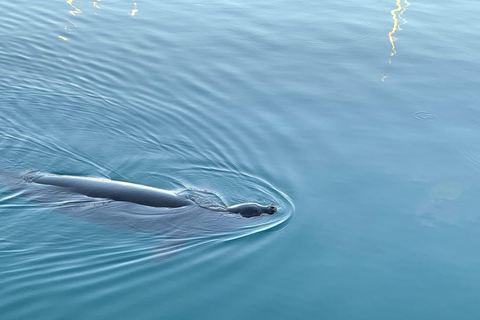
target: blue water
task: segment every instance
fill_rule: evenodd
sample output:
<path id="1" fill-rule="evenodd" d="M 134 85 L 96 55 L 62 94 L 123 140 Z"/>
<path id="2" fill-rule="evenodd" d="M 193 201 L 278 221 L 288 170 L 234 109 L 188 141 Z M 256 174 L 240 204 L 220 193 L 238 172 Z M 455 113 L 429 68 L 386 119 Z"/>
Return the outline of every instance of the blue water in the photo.
<path id="1" fill-rule="evenodd" d="M 479 1 L 436 3 L 424 1 L 244 1 L 65 1 L 20 1 L 0 3 L 0 170 L 19 173 L 30 170 L 107 178 L 163 188 L 208 190 L 230 204 L 247 201 L 280 202 L 278 222 L 229 238 L 218 232 L 170 247 L 169 256 L 158 258 L 154 252 L 170 243 L 160 233 L 137 231 L 116 223 L 108 210 L 100 210 L 108 223 L 94 223 L 38 204 L 0 182 L 0 319 L 472 319 L 480 313 L 480 215 L 478 211 L 480 186 L 480 27 L 478 23 Z"/>

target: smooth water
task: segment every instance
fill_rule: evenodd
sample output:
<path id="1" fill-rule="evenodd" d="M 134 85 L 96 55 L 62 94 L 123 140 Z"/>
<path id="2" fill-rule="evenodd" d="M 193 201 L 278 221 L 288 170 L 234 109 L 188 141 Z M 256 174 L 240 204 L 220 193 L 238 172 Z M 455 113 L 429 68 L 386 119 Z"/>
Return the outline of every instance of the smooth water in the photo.
<path id="1" fill-rule="evenodd" d="M 169 189 L 208 190 L 228 203 L 281 201 L 280 221 L 260 228 L 254 219 L 245 222 L 247 228 L 236 226 L 238 237 L 225 237 L 221 230 L 210 230 L 208 241 L 203 236 L 170 245 L 157 229 L 130 230 L 126 224 L 117 226 L 113 208 L 99 210 L 107 223 L 95 223 L 40 204 L 0 182 L 0 319 L 443 319 L 476 319 L 480 311 L 480 225 L 479 221 L 480 163 L 479 55 L 480 47 L 479 1 L 460 1 L 448 3 L 397 0 L 381 1 L 196 1 L 32 1 L 0 2 L 0 170 L 19 173 L 29 170 L 108 178 Z M 166 245 L 172 254 L 157 260 L 155 252 Z M 193 226 L 170 224 L 168 230 Z M 218 225 L 204 220 L 204 226 Z"/>

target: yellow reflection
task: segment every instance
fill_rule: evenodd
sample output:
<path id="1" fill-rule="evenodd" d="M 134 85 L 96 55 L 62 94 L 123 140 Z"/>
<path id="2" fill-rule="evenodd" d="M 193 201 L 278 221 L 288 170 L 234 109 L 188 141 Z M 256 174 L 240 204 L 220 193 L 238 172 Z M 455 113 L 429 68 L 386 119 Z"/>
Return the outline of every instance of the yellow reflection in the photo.
<path id="1" fill-rule="evenodd" d="M 403 1 L 406 3 L 405 4 L 402 8 L 402 1 L 400 0 L 396 0 L 396 2 L 397 8 L 391 11 L 392 16 L 394 21 L 394 24 L 392 29 L 389 33 L 389 39 L 392 46 L 392 49 L 391 56 L 393 56 L 397 53 L 395 47 L 395 40 L 394 35 L 397 30 L 401 30 L 400 26 L 399 25 L 399 20 L 406 9 L 410 4 L 407 0 Z"/>
<path id="2" fill-rule="evenodd" d="M 393 35 L 397 30 L 398 28 L 398 20 L 397 13 L 401 11 L 402 10 L 401 1 L 402 0 L 396 0 L 397 8 L 391 11 L 392 17 L 393 15 L 394 24 L 393 28 L 389 33 L 389 39 L 392 46 L 392 51 L 391 56 L 394 56 L 396 53 Z"/>
<path id="3" fill-rule="evenodd" d="M 73 15 L 76 15 L 78 13 L 84 13 L 74 5 L 73 6 L 73 2 L 76 0 L 67 0 L 67 3 L 75 10 L 70 10 L 69 13 Z"/>
<path id="4" fill-rule="evenodd" d="M 135 1 L 134 4 L 134 10 L 133 8 L 130 14 L 132 17 L 135 16 L 135 15 L 138 11 L 137 7 L 137 3 Z"/>
<path id="5" fill-rule="evenodd" d="M 401 29 L 400 25 L 406 22 L 402 19 L 402 15 L 410 4 L 407 0 L 403 0 L 404 4 L 404 6 L 402 6 L 402 0 L 396 0 L 396 2 L 397 8 L 393 9 L 391 12 L 392 17 L 394 22 L 392 30 L 388 34 L 392 49 L 391 50 L 390 56 L 392 57 L 397 53 L 395 45 L 395 39 L 394 35 L 397 31 Z M 381 78 L 383 83 L 388 76 L 388 75 L 385 75 Z M 391 63 L 391 59 L 390 58 L 389 63 Z"/>
<path id="6" fill-rule="evenodd" d="M 74 4 L 78 4 L 79 3 L 74 0 L 65 0 L 66 2 L 70 7 L 68 11 L 70 15 L 76 16 L 77 14 L 81 14 L 85 13 Z M 133 2 L 134 6 L 134 7 L 131 11 L 127 11 L 129 15 L 133 17 L 137 14 L 138 10 L 137 6 L 137 2 Z M 101 9 L 100 4 L 101 6 L 102 0 L 98 0 L 94 1 L 92 0 L 91 4 L 97 9 Z M 73 22 L 69 19 L 64 19 L 67 21 L 72 25 L 77 28 L 79 26 L 74 22 L 75 18 L 72 18 Z M 71 29 L 71 26 L 69 24 L 65 23 L 64 28 L 68 33 Z M 63 40 L 67 41 L 70 39 L 69 38 L 62 36 L 59 35 L 58 37 Z M 97 15 L 96 11 L 94 14 Z"/>

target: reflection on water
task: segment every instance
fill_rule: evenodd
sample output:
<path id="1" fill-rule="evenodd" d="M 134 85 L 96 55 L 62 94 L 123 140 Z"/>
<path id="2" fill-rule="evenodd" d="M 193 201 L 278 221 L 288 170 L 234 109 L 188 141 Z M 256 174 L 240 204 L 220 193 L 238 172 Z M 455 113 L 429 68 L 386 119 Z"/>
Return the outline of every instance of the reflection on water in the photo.
<path id="1" fill-rule="evenodd" d="M 73 26 L 78 27 L 78 25 L 77 25 L 69 19 L 65 19 L 73 25 Z M 64 27 L 67 28 L 67 26 Z"/>
<path id="2" fill-rule="evenodd" d="M 135 15 L 138 11 L 137 7 L 137 3 L 135 1 L 134 4 L 134 10 L 133 8 L 131 12 L 130 13 L 130 14 L 132 17 L 135 16 Z"/>
<path id="3" fill-rule="evenodd" d="M 392 30 L 388 33 L 390 44 L 391 42 L 392 50 L 389 56 L 393 57 L 397 52 L 395 47 L 395 43 L 396 37 L 395 39 L 394 35 L 397 31 L 401 29 L 400 25 L 406 23 L 406 20 L 402 18 L 402 14 L 406 11 L 406 8 L 411 4 L 406 0 L 404 0 L 404 4 L 402 8 L 402 0 L 396 0 L 396 2 L 397 8 L 393 9 L 391 12 L 394 22 Z M 387 77 L 388 79 L 388 75 L 384 74 L 382 78 L 382 82 L 384 82 Z M 399 19 L 401 19 L 401 23 L 399 23 Z M 389 63 L 391 63 L 391 59 L 390 58 Z"/>
<path id="4" fill-rule="evenodd" d="M 76 0 L 67 0 L 66 2 L 70 7 L 68 11 L 70 15 L 76 16 L 77 14 L 81 14 L 86 13 L 74 4 Z M 137 4 L 136 2 L 133 3 L 134 7 L 134 8 L 128 11 L 127 11 L 130 16 L 134 17 L 138 11 Z M 101 9 L 100 4 L 101 0 L 99 0 L 91 2 L 93 6 L 97 9 Z M 63 35 L 59 35 L 58 37 L 63 40 L 67 41 L 69 38 Z M 75 27 L 79 26 L 73 22 L 69 19 L 68 18 L 64 20 L 66 20 Z M 68 25 L 65 25 L 64 28 L 68 33 L 69 29 Z M 96 11 L 94 14 L 97 15 Z"/>
<path id="5" fill-rule="evenodd" d="M 391 56 L 394 56 L 396 53 L 393 35 L 397 30 L 398 28 L 398 21 L 397 12 L 400 12 L 402 9 L 401 4 L 401 0 L 397 0 L 396 2 L 397 4 L 397 8 L 391 11 L 392 17 L 393 15 L 394 24 L 392 29 L 389 33 L 389 39 L 392 46 L 392 49 Z"/>
<path id="6" fill-rule="evenodd" d="M 78 25 L 77 25 L 69 19 L 64 19 L 67 21 L 75 27 L 78 27 Z M 67 37 L 59 35 L 58 37 L 63 40 L 68 41 L 69 39 Z M 65 24 L 64 28 L 67 32 L 68 30 L 68 26 L 66 25 Z"/>
<path id="7" fill-rule="evenodd" d="M 69 11 L 70 14 L 74 16 L 77 14 L 83 13 L 83 11 L 81 10 L 73 4 L 75 0 L 67 0 L 67 4 L 69 4 L 70 5 L 72 9 L 70 10 Z M 79 27 L 76 24 L 69 19 L 68 18 L 64 20 L 66 20 L 75 27 Z M 59 35 L 58 37 L 63 40 L 66 41 L 70 40 L 67 37 Z M 64 28 L 68 33 L 68 26 L 66 25 L 65 24 Z M 94 4 L 95 6 L 95 3 Z"/>
<path id="8" fill-rule="evenodd" d="M 78 13 L 83 13 L 83 11 L 82 11 L 73 4 L 73 2 L 76 0 L 67 0 L 67 2 L 73 9 L 74 10 L 69 10 L 69 13 L 73 15 L 76 15 Z"/>
<path id="9" fill-rule="evenodd" d="M 396 53 L 395 43 L 394 43 L 396 39 L 392 36 L 398 31 L 396 30 L 401 30 L 400 26 L 399 25 L 399 19 L 402 19 L 402 24 L 407 22 L 402 18 L 402 15 L 410 4 L 409 2 L 405 0 L 405 4 L 402 8 L 402 1 L 400 0 L 396 0 L 397 8 L 391 11 L 392 17 L 393 15 L 394 24 L 392 29 L 389 33 L 389 39 L 392 46 L 392 49 L 391 56 L 394 56 L 397 52 Z"/>

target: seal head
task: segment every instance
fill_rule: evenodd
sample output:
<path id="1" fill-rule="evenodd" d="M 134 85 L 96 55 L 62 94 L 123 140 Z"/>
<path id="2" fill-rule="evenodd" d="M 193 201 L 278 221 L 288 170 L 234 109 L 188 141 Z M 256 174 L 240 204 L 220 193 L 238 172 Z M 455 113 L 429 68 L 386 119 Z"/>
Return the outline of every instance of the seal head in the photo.
<path id="1" fill-rule="evenodd" d="M 259 216 L 263 213 L 266 213 L 271 215 L 277 212 L 277 207 L 272 205 L 264 206 L 261 205 L 257 203 L 242 203 L 244 204 L 240 204 L 232 206 L 227 207 L 227 211 L 231 212 L 232 213 L 237 213 L 243 216 L 244 217 L 250 217 Z"/>

